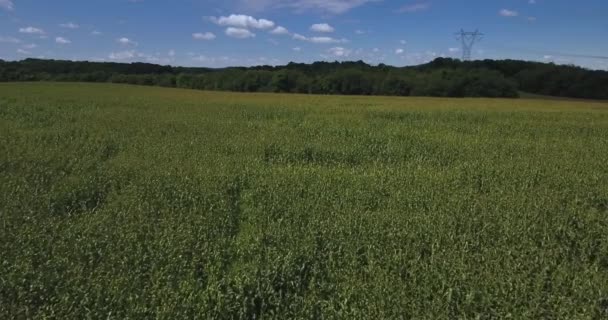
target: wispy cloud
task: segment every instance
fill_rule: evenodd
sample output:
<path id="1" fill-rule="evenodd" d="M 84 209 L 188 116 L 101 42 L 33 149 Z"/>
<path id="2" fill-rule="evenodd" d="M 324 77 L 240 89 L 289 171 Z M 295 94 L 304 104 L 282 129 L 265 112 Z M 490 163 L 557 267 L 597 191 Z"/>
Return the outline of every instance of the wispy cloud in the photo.
<path id="1" fill-rule="evenodd" d="M 269 9 L 285 8 L 293 10 L 297 12 L 312 11 L 318 11 L 333 14 L 341 14 L 349 11 L 354 8 L 362 6 L 369 3 L 378 2 L 382 0 L 239 0 L 239 6 L 247 10 L 262 11 Z"/>
<path id="2" fill-rule="evenodd" d="M 29 26 L 30 27 L 20 28 L 19 31 L 20 33 L 31 34 L 35 34 L 44 35 L 45 33 L 45 31 L 41 29 Z"/>
<path id="3" fill-rule="evenodd" d="M 307 37 L 297 33 L 293 35 L 293 39 L 303 41 L 320 44 L 342 43 L 346 43 L 349 41 L 346 39 L 337 39 L 330 37 Z"/>
<path id="4" fill-rule="evenodd" d="M 0 8 L 5 9 L 3 10 L 13 11 L 14 9 L 14 4 L 12 0 L 0 0 Z"/>
<path id="5" fill-rule="evenodd" d="M 519 15 L 520 14 L 516 11 L 507 9 L 501 9 L 498 14 L 504 17 L 515 17 Z"/>
<path id="6" fill-rule="evenodd" d="M 131 59 L 136 57 L 136 53 L 135 50 L 125 50 L 127 51 L 113 52 L 109 54 L 109 59 L 114 60 L 124 60 Z"/>
<path id="7" fill-rule="evenodd" d="M 64 23 L 59 25 L 60 27 L 70 29 L 78 29 L 79 27 L 79 25 L 72 22 L 67 22 L 69 23 Z"/>
<path id="8" fill-rule="evenodd" d="M 399 13 L 412 13 L 417 12 L 424 11 L 430 8 L 431 4 L 428 2 L 417 2 L 419 3 L 408 4 L 403 6 L 396 11 Z"/>
<path id="9" fill-rule="evenodd" d="M 216 37 L 216 35 L 210 32 L 205 32 L 203 33 L 193 33 L 192 35 L 193 39 L 198 40 L 214 40 Z"/>
<path id="10" fill-rule="evenodd" d="M 55 42 L 59 44 L 71 44 L 71 41 L 63 37 L 56 37 Z"/>
<path id="11" fill-rule="evenodd" d="M 14 37 L 8 37 L 0 36 L 0 43 L 21 43 L 21 40 Z"/>

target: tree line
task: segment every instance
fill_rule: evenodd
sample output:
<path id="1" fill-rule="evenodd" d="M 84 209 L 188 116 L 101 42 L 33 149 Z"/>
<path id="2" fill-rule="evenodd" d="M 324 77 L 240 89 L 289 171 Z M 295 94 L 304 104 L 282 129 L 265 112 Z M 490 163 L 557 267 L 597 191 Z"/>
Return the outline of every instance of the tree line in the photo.
<path id="1" fill-rule="evenodd" d="M 458 97 L 517 97 L 520 91 L 538 94 L 577 98 L 608 99 L 608 72 L 590 70 L 578 67 L 514 60 L 484 60 L 468 62 L 446 58 L 438 58 L 429 63 L 412 67 L 395 67 L 382 64 L 373 66 L 360 61 L 350 62 L 315 62 L 311 64 L 291 63 L 284 66 L 231 67 L 218 69 L 163 66 L 146 63 L 122 63 L 29 59 L 18 61 L 0 61 L 0 81 L 69 81 L 122 83 L 207 90 L 251 92 L 269 92 L 333 94 Z"/>

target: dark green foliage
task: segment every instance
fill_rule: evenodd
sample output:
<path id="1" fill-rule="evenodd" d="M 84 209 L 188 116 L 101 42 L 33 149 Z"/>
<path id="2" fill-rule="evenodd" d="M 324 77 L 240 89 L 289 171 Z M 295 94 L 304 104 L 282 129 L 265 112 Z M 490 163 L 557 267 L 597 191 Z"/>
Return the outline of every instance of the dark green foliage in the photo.
<path id="1" fill-rule="evenodd" d="M 310 64 L 289 63 L 285 66 L 260 66 L 248 68 L 231 68 L 219 69 L 174 67 L 140 63 L 129 64 L 82 62 L 30 59 L 17 62 L 0 61 L 0 81 L 59 81 L 108 82 L 208 90 L 252 92 L 307 93 L 326 94 L 461 97 L 518 97 L 518 91 L 538 94 L 578 98 L 608 99 L 608 72 L 587 70 L 578 67 L 509 60 L 498 61 L 490 60 L 467 62 L 443 58 L 439 58 L 427 64 L 414 67 L 398 68 L 385 65 L 371 66 L 361 61 L 353 62 L 317 62 Z"/>

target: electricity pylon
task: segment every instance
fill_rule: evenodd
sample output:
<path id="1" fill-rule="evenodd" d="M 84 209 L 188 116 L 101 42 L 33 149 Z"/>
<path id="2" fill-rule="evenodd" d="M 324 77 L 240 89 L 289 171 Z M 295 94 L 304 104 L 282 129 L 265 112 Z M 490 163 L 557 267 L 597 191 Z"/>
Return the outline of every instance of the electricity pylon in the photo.
<path id="1" fill-rule="evenodd" d="M 457 40 L 461 41 L 462 45 L 462 60 L 465 61 L 471 60 L 472 50 L 475 43 L 479 41 L 483 38 L 483 34 L 478 31 L 470 32 L 466 32 L 462 30 L 456 34 Z"/>

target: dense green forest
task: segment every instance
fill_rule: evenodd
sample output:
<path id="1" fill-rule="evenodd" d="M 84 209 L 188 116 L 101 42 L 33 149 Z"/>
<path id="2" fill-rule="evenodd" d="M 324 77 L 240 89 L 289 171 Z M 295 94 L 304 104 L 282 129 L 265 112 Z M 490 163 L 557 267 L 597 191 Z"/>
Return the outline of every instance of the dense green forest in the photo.
<path id="1" fill-rule="evenodd" d="M 519 91 L 547 95 L 576 98 L 608 99 L 608 72 L 590 70 L 578 67 L 516 60 L 482 60 L 467 62 L 446 58 L 438 58 L 429 63 L 411 67 L 395 67 L 382 64 L 373 67 L 361 61 L 351 62 L 317 62 L 310 64 L 292 63 L 282 66 L 235 67 L 218 69 L 163 66 L 145 63 L 76 62 L 70 61 L 33 59 L 9 62 L 0 60 L 0 81 L 72 81 L 124 83 L 209 90 L 253 92 L 276 92 L 332 94 L 421 96 L 456 97 L 517 97 Z"/>

